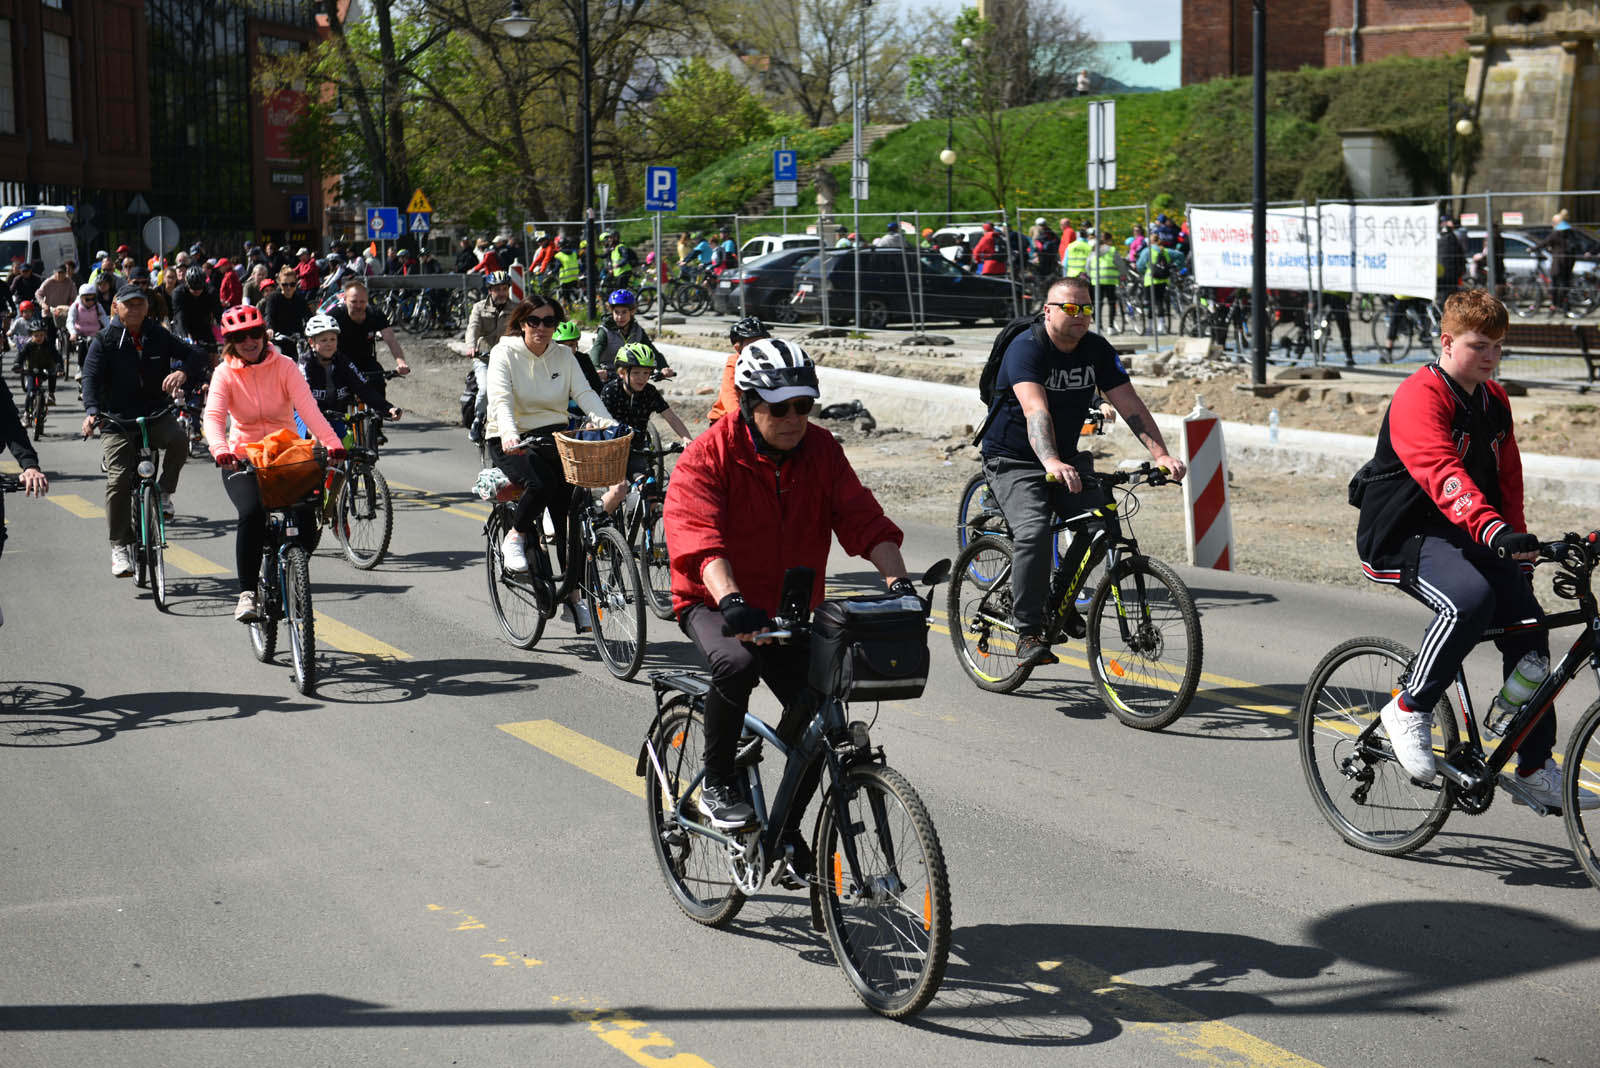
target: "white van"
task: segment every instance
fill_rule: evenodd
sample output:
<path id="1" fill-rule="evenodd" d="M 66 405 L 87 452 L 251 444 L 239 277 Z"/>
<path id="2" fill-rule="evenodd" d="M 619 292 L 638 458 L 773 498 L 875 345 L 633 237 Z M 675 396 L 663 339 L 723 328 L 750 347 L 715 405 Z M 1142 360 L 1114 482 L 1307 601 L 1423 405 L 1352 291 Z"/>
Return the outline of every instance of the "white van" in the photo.
<path id="1" fill-rule="evenodd" d="M 43 276 L 49 276 L 60 263 L 69 260 L 81 266 L 72 229 L 72 216 L 65 207 L 46 205 L 0 206 L 0 268 L 9 270 L 14 257 L 22 257 L 33 263 Z"/>

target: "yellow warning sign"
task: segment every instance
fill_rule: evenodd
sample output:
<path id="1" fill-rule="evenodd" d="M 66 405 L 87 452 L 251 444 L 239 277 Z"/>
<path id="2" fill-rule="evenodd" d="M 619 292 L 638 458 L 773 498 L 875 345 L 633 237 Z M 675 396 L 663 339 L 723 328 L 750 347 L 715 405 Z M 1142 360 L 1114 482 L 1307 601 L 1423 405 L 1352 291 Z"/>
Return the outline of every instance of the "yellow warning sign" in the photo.
<path id="1" fill-rule="evenodd" d="M 432 206 L 420 188 L 415 190 L 406 210 L 409 213 L 432 212 Z"/>

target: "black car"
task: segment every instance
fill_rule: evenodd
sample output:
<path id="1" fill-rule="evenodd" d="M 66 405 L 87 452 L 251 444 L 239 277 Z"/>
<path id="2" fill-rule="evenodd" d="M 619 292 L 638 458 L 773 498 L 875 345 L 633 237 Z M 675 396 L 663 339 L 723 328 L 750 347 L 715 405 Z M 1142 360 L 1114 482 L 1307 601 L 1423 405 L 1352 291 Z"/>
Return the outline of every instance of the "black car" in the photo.
<path id="1" fill-rule="evenodd" d="M 1032 298 L 1010 277 L 978 275 L 944 258 L 936 250 L 860 249 L 861 289 L 861 326 L 875 330 L 896 321 L 912 321 L 914 311 L 925 321 L 953 321 L 962 326 L 984 318 L 1003 323 L 1030 308 Z M 835 325 L 852 322 L 855 315 L 855 253 L 850 248 L 826 252 L 829 316 Z M 795 272 L 794 306 L 801 317 L 821 318 L 820 284 L 823 270 L 813 261 Z"/>
<path id="2" fill-rule="evenodd" d="M 794 275 L 797 269 L 816 257 L 818 251 L 813 247 L 779 250 L 747 261 L 722 276 L 712 287 L 712 309 L 718 315 L 756 315 L 769 322 L 787 323 L 795 321 L 797 313 L 791 302 Z M 741 292 L 744 304 L 741 312 Z"/>

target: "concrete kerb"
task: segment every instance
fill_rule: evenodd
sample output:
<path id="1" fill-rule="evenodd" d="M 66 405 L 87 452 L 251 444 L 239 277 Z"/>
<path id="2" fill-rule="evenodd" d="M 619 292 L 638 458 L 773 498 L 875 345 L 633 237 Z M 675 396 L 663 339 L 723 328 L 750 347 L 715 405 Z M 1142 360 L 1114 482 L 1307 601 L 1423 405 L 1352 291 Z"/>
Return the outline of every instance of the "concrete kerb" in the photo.
<path id="1" fill-rule="evenodd" d="M 937 436 L 959 435 L 982 424 L 985 412 L 973 386 L 922 382 L 876 374 L 818 366 L 823 404 L 860 400 L 880 426 Z M 1230 469 L 1275 472 L 1299 472 L 1345 480 L 1373 455 L 1376 437 L 1280 427 L 1276 444 L 1265 426 L 1225 421 L 1222 425 Z M 1600 508 L 1600 461 L 1548 455 L 1523 453 L 1524 482 L 1530 498 L 1556 500 L 1576 506 Z M 677 383 L 691 389 L 719 386 L 728 353 L 663 343 L 659 346 L 679 373 Z M 1156 412 L 1155 420 L 1174 450 L 1181 430 L 1182 416 Z M 1126 435 L 1127 429 L 1119 420 L 1110 432 Z"/>

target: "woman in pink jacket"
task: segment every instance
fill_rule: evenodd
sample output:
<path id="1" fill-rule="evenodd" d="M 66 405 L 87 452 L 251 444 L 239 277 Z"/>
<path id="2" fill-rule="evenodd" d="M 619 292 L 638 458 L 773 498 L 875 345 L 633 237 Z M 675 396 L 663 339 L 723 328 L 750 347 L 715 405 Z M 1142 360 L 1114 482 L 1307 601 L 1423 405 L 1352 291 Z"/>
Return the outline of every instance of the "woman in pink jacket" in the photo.
<path id="1" fill-rule="evenodd" d="M 322 415 L 297 364 L 265 341 L 265 323 L 258 308 L 244 304 L 226 311 L 221 319 L 224 343 L 221 360 L 212 377 L 204 417 L 205 434 L 213 457 L 223 469 L 223 487 L 239 513 L 236 547 L 236 563 L 241 591 L 234 619 L 248 624 L 259 620 L 255 594 L 265 538 L 266 514 L 254 472 L 236 470 L 248 443 L 256 442 L 279 429 L 294 428 L 296 413 L 327 450 L 331 460 L 342 459 L 345 453 L 342 442 Z M 316 517 L 308 516 L 301 522 L 308 530 L 316 526 Z"/>

